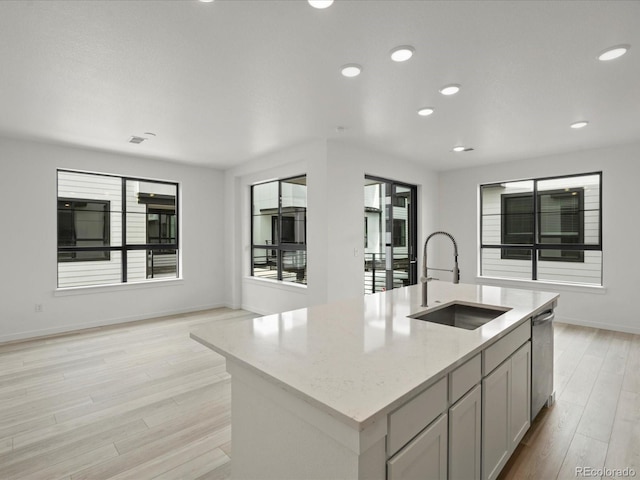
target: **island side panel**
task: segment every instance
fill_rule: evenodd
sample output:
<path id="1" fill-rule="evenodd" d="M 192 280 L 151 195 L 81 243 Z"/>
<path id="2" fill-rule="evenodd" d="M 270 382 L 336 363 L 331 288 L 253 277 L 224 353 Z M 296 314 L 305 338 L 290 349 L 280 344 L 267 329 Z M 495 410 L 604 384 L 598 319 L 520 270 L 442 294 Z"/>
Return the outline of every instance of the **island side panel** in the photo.
<path id="1" fill-rule="evenodd" d="M 227 368 L 232 377 L 232 428 L 231 473 L 232 479 L 316 479 L 339 478 L 383 480 L 385 476 L 385 432 L 376 427 L 374 434 L 360 432 L 339 422 L 281 388 L 239 365 L 228 361 Z"/>

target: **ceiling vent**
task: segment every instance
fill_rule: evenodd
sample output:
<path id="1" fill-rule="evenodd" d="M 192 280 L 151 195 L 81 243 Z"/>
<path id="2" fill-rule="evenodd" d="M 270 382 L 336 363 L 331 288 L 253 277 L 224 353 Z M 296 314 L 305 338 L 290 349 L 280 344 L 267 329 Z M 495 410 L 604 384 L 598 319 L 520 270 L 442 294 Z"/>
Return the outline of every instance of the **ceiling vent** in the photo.
<path id="1" fill-rule="evenodd" d="M 139 144 L 146 140 L 145 138 L 137 136 L 131 136 L 128 143 Z"/>

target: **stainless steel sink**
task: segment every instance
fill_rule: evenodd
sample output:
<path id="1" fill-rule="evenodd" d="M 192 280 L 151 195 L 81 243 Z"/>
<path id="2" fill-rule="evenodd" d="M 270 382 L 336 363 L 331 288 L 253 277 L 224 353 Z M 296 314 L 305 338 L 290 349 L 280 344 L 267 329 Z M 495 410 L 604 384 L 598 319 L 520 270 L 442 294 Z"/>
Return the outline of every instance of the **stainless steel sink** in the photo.
<path id="1" fill-rule="evenodd" d="M 512 309 L 506 307 L 484 306 L 474 306 L 455 303 L 444 307 L 426 312 L 422 312 L 408 316 L 411 318 L 470 330 L 474 330 Z"/>

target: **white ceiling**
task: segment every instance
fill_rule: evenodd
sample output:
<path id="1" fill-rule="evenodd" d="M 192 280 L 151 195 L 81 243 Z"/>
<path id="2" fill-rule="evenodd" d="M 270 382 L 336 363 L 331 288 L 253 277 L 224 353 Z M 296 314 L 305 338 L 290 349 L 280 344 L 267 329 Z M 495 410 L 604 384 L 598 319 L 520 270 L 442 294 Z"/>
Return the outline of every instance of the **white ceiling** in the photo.
<path id="1" fill-rule="evenodd" d="M 217 0 L 209 4 L 191 0 L 161 1 L 0 1 L 0 135 L 63 143 L 226 168 L 260 155 L 317 138 L 337 138 L 418 162 L 441 170 L 640 141 L 640 1 L 462 1 L 338 0 L 327 10 L 312 9 L 305 0 L 267 1 Z M 599 62 L 595 56 L 606 47 L 624 43 L 633 45 L 628 54 L 609 63 Z M 415 46 L 416 54 L 406 63 L 395 63 L 388 58 L 391 48 L 404 44 Z M 340 65 L 355 62 L 365 67 L 361 76 L 347 80 L 338 73 Z M 439 95 L 438 89 L 449 82 L 462 84 L 462 91 L 452 98 Z M 158 135 L 139 145 L 128 144 L 129 136 L 153 132 Z M 437 110 L 431 117 L 418 117 L 416 109 L 429 105 Z M 569 129 L 570 122 L 587 119 L 591 123 L 582 130 Z M 451 153 L 455 143 L 475 148 L 473 152 Z"/>

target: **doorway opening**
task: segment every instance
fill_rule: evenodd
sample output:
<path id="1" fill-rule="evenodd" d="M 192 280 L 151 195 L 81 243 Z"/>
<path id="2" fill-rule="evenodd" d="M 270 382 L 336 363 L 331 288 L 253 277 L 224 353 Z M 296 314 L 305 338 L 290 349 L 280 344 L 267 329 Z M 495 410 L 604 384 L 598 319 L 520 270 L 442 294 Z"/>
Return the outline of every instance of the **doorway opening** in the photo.
<path id="1" fill-rule="evenodd" d="M 380 292 L 417 283 L 417 201 L 417 186 L 365 175 L 364 188 L 364 288 L 365 294 Z"/>

